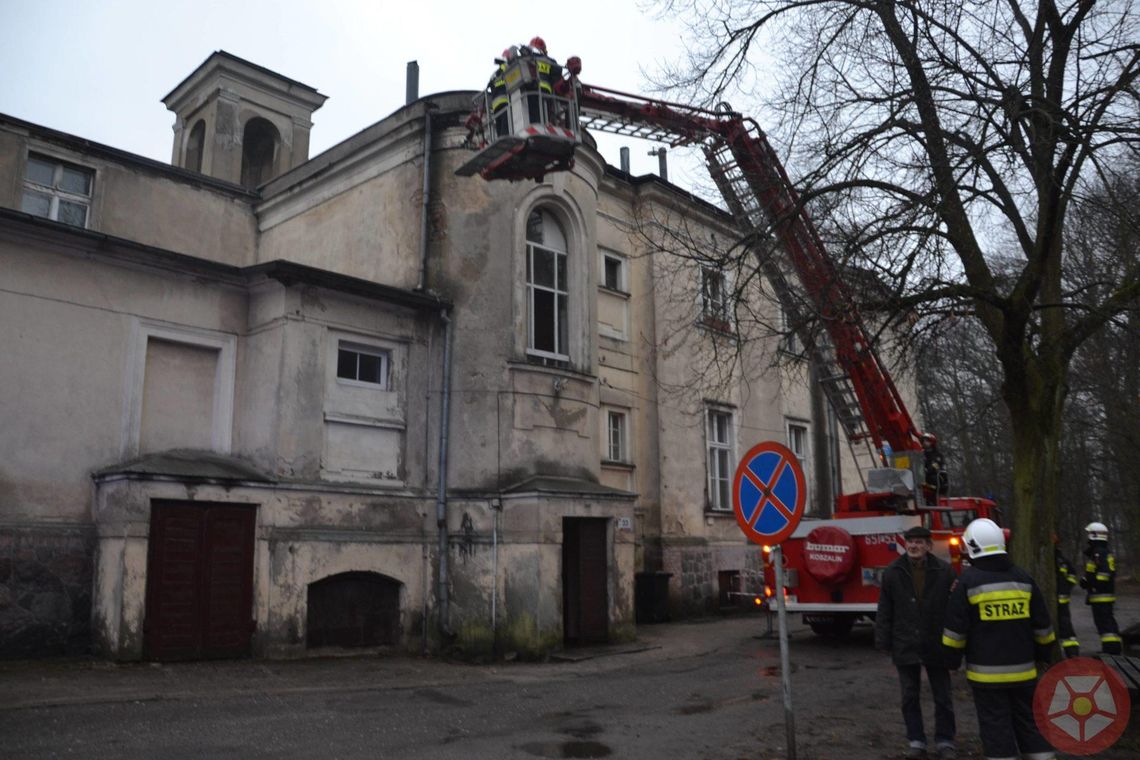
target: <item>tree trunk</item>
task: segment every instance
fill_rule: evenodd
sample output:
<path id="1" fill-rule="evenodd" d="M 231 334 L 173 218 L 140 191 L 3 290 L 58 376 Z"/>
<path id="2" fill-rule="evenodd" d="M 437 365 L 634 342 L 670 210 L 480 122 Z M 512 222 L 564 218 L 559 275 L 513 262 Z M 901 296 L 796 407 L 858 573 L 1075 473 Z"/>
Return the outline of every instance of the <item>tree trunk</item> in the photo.
<path id="1" fill-rule="evenodd" d="M 1056 593 L 1053 540 L 1058 509 L 1058 489 L 1061 471 L 1060 449 L 1062 430 L 1062 413 L 1066 387 L 1063 368 L 1042 373 L 1040 360 L 1031 360 L 1031 368 L 1025 373 L 1023 382 L 1005 381 L 1004 393 L 1011 410 L 1013 459 L 1013 501 L 1009 524 L 1012 534 L 1010 551 L 1013 561 L 1035 579 L 1046 598 L 1050 611 L 1054 612 Z"/>

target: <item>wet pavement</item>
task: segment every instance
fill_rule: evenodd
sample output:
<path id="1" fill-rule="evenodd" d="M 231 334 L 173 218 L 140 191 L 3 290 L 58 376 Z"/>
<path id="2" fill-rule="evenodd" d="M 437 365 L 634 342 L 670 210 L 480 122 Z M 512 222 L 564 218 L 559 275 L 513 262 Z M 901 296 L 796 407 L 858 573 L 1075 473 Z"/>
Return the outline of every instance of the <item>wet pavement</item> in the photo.
<path id="1" fill-rule="evenodd" d="M 375 655 L 282 661 L 235 661 L 173 664 L 115 663 L 83 659 L 0 663 L 0 755 L 6 758 L 75 757 L 93 758 L 290 757 L 451 758 L 666 757 L 722 760 L 787 757 L 777 639 L 767 634 L 764 615 L 755 616 L 640 626 L 638 642 L 570 651 L 546 663 L 459 664 L 432 658 Z M 895 672 L 887 656 L 872 649 L 870 626 L 859 624 L 846 642 L 819 639 L 790 615 L 791 677 L 798 760 L 901 758 L 904 747 Z M 953 678 L 962 759 L 981 757 L 971 693 L 961 672 Z M 1097 651 L 1097 638 L 1086 606 L 1074 604 L 1074 620 L 1086 654 Z M 1117 614 L 1122 627 L 1140 620 L 1140 593 L 1122 592 Z M 1116 747 L 1096 757 L 1117 760 L 1138 757 L 1136 744 Z"/>

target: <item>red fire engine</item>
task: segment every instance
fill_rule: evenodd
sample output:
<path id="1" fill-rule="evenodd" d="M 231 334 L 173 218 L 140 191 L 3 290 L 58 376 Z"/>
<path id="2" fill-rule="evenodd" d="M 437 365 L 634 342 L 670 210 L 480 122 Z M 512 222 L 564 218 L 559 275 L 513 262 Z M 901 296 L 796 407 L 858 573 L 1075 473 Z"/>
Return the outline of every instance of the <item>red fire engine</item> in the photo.
<path id="1" fill-rule="evenodd" d="M 570 169 L 584 128 L 702 149 L 711 175 L 742 232 L 761 240 L 774 236 L 782 245 L 782 256 L 760 257 L 760 266 L 794 324 L 805 324 L 799 304 L 806 302 L 825 328 L 826 337 L 800 336 L 810 358 L 821 370 L 821 387 L 849 441 L 870 443 L 885 466 L 867 471 L 866 490 L 837 496 L 833 519 L 803 521 L 783 546 L 788 611 L 801 612 L 814 631 L 826 635 L 844 635 L 859 617 L 873 615 L 877 604 L 881 572 L 904 551 L 902 532 L 914 525 L 925 524 L 934 534 L 935 552 L 956 566 L 962 561 L 956 547 L 967 523 L 978 517 L 997 518 L 997 508 L 991 499 L 940 495 L 925 484 L 922 437 L 872 343 L 857 308 L 775 152 L 757 123 L 724 105 L 712 110 L 641 97 L 579 82 L 581 61 L 573 56 L 550 91 L 538 89 L 538 59 L 524 55 L 501 64 L 500 71 L 512 72 L 505 99 L 493 84 L 476 99 L 468 125 L 468 145 L 480 151 L 457 173 L 504 180 L 539 179 L 547 172 Z M 755 599 L 772 596 L 774 571 L 767 562 L 763 590 Z"/>

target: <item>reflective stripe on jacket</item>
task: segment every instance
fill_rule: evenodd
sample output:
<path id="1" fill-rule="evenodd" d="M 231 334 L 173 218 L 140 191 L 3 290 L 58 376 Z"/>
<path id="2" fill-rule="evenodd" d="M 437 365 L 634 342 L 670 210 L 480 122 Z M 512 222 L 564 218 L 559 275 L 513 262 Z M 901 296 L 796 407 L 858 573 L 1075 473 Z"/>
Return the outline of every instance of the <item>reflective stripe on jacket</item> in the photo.
<path id="1" fill-rule="evenodd" d="M 1029 682 L 1037 677 L 1036 662 L 1048 660 L 1056 640 L 1043 596 L 1030 576 L 1012 564 L 1005 555 L 977 559 L 963 572 L 952 592 L 948 605 L 942 642 L 953 664 L 965 655 L 967 679 L 976 686 L 998 687 Z"/>

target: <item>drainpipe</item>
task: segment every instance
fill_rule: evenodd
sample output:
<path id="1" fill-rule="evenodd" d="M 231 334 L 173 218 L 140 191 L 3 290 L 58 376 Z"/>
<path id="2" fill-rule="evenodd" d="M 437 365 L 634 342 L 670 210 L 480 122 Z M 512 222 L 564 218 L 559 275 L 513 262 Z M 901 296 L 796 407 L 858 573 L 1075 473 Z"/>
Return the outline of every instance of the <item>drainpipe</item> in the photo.
<path id="1" fill-rule="evenodd" d="M 452 321 L 446 311 L 441 311 L 440 318 L 444 326 L 444 346 L 440 420 L 438 478 L 438 488 L 436 510 L 439 543 L 438 550 L 438 620 L 440 633 L 445 637 L 450 635 L 448 604 L 448 579 L 447 575 L 449 546 L 447 518 L 447 467 L 451 361 Z"/>
<path id="2" fill-rule="evenodd" d="M 422 291 L 426 288 L 427 270 L 429 212 L 430 190 L 430 168 L 432 135 L 431 104 L 424 102 L 423 171 L 421 218 L 420 252 L 421 266 L 417 290 Z"/>

